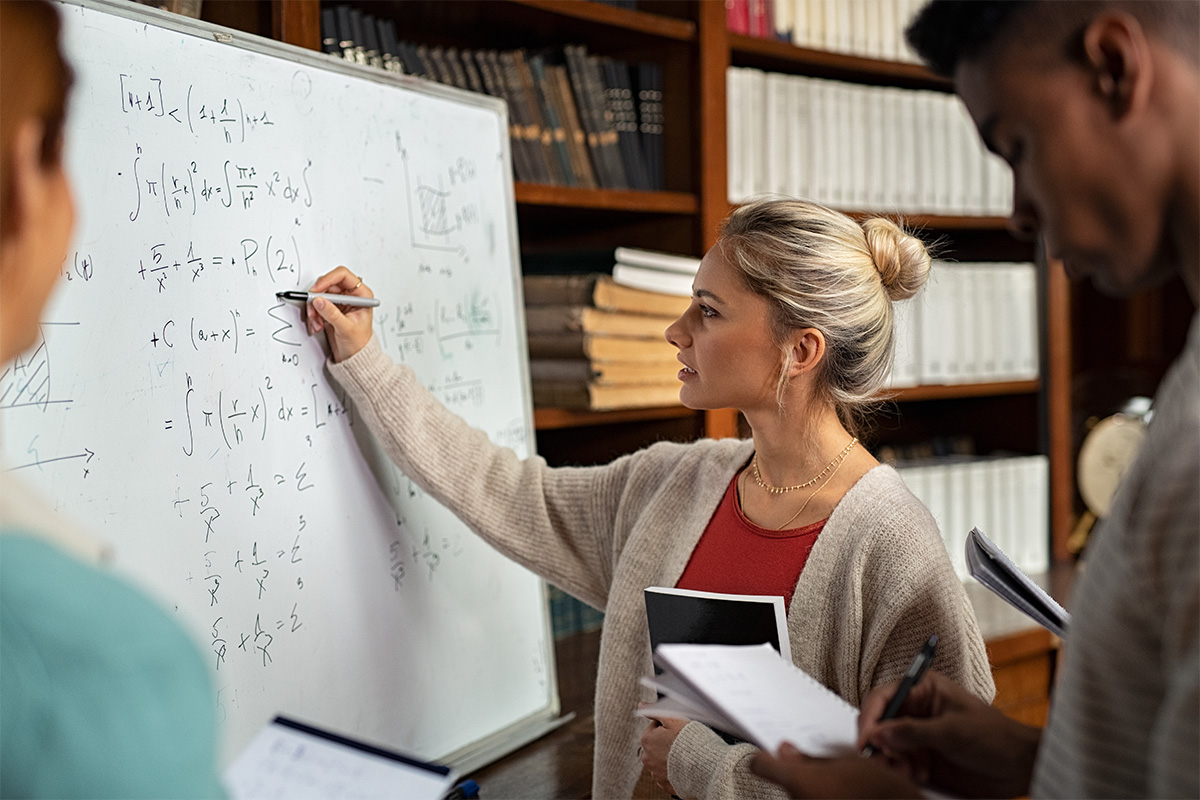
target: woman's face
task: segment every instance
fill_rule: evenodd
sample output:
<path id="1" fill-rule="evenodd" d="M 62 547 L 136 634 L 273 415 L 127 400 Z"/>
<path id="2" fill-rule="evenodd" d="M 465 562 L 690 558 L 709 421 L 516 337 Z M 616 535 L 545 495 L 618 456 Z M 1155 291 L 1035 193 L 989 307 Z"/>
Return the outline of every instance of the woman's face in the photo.
<path id="1" fill-rule="evenodd" d="M 665 338 L 679 349 L 678 359 L 684 366 L 678 374 L 681 383 L 680 400 L 685 406 L 696 409 L 736 408 L 744 412 L 765 406 L 776 407 L 776 387 L 784 357 L 770 330 L 770 308 L 767 300 L 745 288 L 734 267 L 729 264 L 717 246 L 703 257 L 694 282 L 692 303 L 682 316 L 665 331 Z"/>
<path id="2" fill-rule="evenodd" d="M 49 165 L 39 163 L 41 126 L 31 120 L 29 127 L 23 126 L 17 137 L 16 158 L 22 161 L 13 167 L 19 184 L 21 213 L 17 224 L 3 247 L 3 261 L 0 265 L 0 314 L 3 340 L 0 345 L 4 364 L 36 342 L 40 317 L 56 283 L 67 254 L 75 219 L 74 201 L 62 161 Z M 39 143 L 25 152 L 24 137 L 34 137 Z"/>
<path id="3" fill-rule="evenodd" d="M 0 237 L 0 363 L 6 363 L 36 341 L 39 319 L 58 277 L 69 246 L 75 217 L 72 195 L 57 140 L 58 130 L 48 130 L 62 114 L 63 97 L 70 83 L 69 72 L 58 50 L 57 13 L 47 4 L 0 2 L 0 140 L 3 144 L 3 182 Z"/>

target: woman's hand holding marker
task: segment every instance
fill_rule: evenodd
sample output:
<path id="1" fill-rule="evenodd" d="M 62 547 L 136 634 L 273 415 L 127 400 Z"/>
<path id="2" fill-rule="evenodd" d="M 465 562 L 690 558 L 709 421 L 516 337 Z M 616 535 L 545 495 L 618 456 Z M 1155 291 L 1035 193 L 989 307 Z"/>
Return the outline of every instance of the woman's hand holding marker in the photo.
<path id="1" fill-rule="evenodd" d="M 363 348 L 372 337 L 372 309 L 364 307 L 341 307 L 322 298 L 315 298 L 305 308 L 307 328 L 310 334 L 316 334 L 325 329 L 330 346 L 332 357 L 335 363 L 345 360 Z M 374 297 L 372 290 L 363 283 L 362 279 L 343 266 L 339 266 L 316 280 L 309 291 L 314 292 L 354 295 L 360 297 Z"/>

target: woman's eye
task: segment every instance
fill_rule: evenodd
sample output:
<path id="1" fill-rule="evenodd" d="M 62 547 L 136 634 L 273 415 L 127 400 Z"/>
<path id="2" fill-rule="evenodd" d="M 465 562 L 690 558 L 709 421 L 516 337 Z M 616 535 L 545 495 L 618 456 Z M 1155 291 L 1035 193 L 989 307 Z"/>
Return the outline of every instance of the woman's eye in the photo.
<path id="1" fill-rule="evenodd" d="M 703 317 L 709 318 L 717 316 L 717 312 L 709 306 L 702 304 L 698 304 L 698 308 L 700 312 Z"/>

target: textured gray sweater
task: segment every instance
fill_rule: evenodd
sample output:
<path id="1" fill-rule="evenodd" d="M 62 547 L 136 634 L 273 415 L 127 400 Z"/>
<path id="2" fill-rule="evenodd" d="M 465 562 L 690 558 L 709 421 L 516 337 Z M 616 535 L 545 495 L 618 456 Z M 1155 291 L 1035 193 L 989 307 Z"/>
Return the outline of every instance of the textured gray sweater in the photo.
<path id="1" fill-rule="evenodd" d="M 657 444 L 598 468 L 551 468 L 538 456 L 521 460 L 510 450 L 496 446 L 436 401 L 407 366 L 393 364 L 373 338 L 363 350 L 329 370 L 353 399 L 363 419 L 398 467 L 499 551 L 605 613 L 595 700 L 596 739 L 594 755 L 593 798 L 630 797 L 642 771 L 638 748 L 645 720 L 634 715 L 638 702 L 655 699 L 637 680 L 653 673 L 642 590 L 651 585 L 675 586 L 732 477 L 751 457 L 753 442 L 733 439 Z M 935 666 L 987 701 L 995 690 L 983 643 L 971 607 L 949 561 L 934 520 L 890 467 L 877 466 L 860 479 L 833 510 L 797 583 L 787 618 L 795 663 L 856 707 L 872 687 L 900 677 L 931 632 L 941 636 Z M 781 789 L 748 773 L 751 745 L 728 746 L 702 724 L 691 723 L 679 734 L 669 756 L 669 779 L 682 797 L 783 797 Z"/>

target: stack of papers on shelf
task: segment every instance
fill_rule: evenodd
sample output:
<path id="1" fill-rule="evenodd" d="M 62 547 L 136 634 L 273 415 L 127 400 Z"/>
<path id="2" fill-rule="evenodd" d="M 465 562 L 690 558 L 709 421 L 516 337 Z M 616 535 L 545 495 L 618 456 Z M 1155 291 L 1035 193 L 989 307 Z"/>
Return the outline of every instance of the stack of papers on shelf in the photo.
<path id="1" fill-rule="evenodd" d="M 654 660 L 663 673 L 653 679 L 643 677 L 642 682 L 662 694 L 664 698 L 639 710 L 640 715 L 653 718 L 680 717 L 701 722 L 717 730 L 733 734 L 773 754 L 785 740 L 811 756 L 851 755 L 855 750 L 858 711 L 798 667 L 785 660 L 768 644 L 746 646 L 722 645 L 662 644 L 655 650 Z"/>
<path id="2" fill-rule="evenodd" d="M 1065 638 L 1070 619 L 1068 612 L 1047 593 L 1030 579 L 992 542 L 977 528 L 973 528 L 968 535 L 966 545 L 966 559 L 970 575 L 1010 604 L 1058 636 Z"/>

